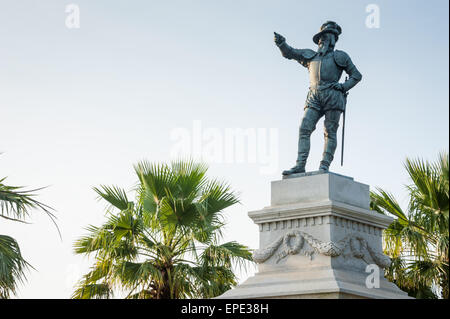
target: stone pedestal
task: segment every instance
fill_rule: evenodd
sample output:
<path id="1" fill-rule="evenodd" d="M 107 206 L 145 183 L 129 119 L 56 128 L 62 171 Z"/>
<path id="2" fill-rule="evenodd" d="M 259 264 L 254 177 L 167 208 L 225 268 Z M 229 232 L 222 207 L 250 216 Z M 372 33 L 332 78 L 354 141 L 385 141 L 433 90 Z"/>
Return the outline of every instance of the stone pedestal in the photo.
<path id="1" fill-rule="evenodd" d="M 217 298 L 408 298 L 407 294 L 384 278 L 384 268 L 390 264 L 390 259 L 382 253 L 382 231 L 392 222 L 392 218 L 370 210 L 369 185 L 355 182 L 353 178 L 331 173 L 305 175 L 272 182 L 271 189 L 271 206 L 258 211 L 249 212 L 249 217 L 259 226 L 260 236 L 260 248 L 254 252 L 253 257 L 258 264 L 258 273 L 242 284 Z"/>

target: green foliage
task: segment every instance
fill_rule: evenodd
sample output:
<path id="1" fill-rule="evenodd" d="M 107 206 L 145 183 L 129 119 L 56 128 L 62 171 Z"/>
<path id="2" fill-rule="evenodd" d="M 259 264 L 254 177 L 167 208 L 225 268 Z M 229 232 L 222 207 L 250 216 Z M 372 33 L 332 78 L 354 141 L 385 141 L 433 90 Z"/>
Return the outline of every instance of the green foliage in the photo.
<path id="1" fill-rule="evenodd" d="M 77 240 L 74 246 L 75 254 L 93 255 L 95 262 L 90 272 L 83 276 L 72 298 L 110 298 L 118 291 L 126 294 L 127 298 L 165 299 L 186 298 L 210 298 L 221 294 L 236 285 L 236 278 L 231 267 L 239 266 L 244 268 L 252 260 L 250 251 L 246 247 L 235 242 L 219 243 L 222 236 L 221 230 L 224 224 L 223 209 L 239 202 L 237 197 L 227 184 L 206 178 L 207 166 L 189 161 L 177 161 L 170 164 L 154 164 L 144 161 L 134 166 L 139 182 L 135 190 L 137 199 L 133 202 L 129 200 L 125 191 L 117 187 L 102 186 L 94 189 L 102 199 L 111 204 L 107 210 L 107 221 L 100 227 L 88 226 L 88 235 Z"/>
<path id="2" fill-rule="evenodd" d="M 449 162 L 448 153 L 440 154 L 438 161 L 431 163 L 420 159 L 414 160 L 406 159 L 405 167 L 412 181 L 407 187 L 409 198 L 408 210 L 404 212 L 392 194 L 380 189 L 371 193 L 371 208 L 380 213 L 393 215 L 396 219 L 384 232 L 385 253 L 391 257 L 393 262 L 386 272 L 387 278 L 394 282 L 401 288 L 416 298 L 437 298 L 439 294 L 445 299 L 449 298 L 449 206 Z"/>
<path id="3" fill-rule="evenodd" d="M 20 222 L 25 222 L 26 218 L 30 216 L 30 211 L 34 209 L 39 209 L 45 212 L 52 220 L 54 223 L 56 218 L 52 212 L 52 208 L 36 200 L 36 192 L 42 189 L 42 188 L 30 190 L 24 190 L 23 187 L 11 186 L 4 184 L 5 178 L 0 178 L 0 218 Z"/>
<path id="4" fill-rule="evenodd" d="M 18 222 L 25 223 L 30 214 L 33 209 L 39 209 L 45 212 L 51 219 L 56 226 L 55 217 L 51 212 L 52 208 L 40 202 L 35 199 L 36 192 L 41 189 L 27 190 L 23 190 L 23 187 L 12 186 L 4 185 L 5 177 L 0 180 L 0 219 Z M 19 283 L 23 283 L 25 279 L 25 270 L 30 266 L 25 260 L 22 255 L 18 244 L 14 238 L 0 234 L 0 298 L 8 298 L 13 294 L 15 294 Z"/>
<path id="5" fill-rule="evenodd" d="M 29 264 L 22 257 L 19 246 L 15 239 L 11 237 L 3 235 L 0 235 L 0 299 L 9 298 L 11 294 L 15 294 L 16 290 L 17 284 L 23 282 L 25 278 L 24 271 Z"/>

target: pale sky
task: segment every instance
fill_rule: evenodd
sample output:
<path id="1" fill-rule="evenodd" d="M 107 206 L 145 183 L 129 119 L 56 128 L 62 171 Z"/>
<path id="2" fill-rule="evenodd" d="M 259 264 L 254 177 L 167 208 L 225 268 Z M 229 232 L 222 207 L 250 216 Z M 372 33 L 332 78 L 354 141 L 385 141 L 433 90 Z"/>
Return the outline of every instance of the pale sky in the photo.
<path id="1" fill-rule="evenodd" d="M 104 221 L 104 203 L 97 201 L 93 186 L 114 184 L 130 190 L 136 181 L 132 166 L 140 160 L 170 161 L 177 143 L 174 137 L 179 132 L 191 132 L 192 152 L 186 151 L 184 155 L 195 156 L 194 144 L 206 147 L 208 140 L 195 140 L 194 132 L 200 123 L 202 132 L 217 142 L 231 130 L 240 129 L 258 132 L 258 138 L 269 132 L 276 141 L 271 144 L 269 161 L 256 153 L 256 164 L 245 152 L 243 163 L 232 158 L 230 163 L 220 162 L 220 156 L 210 161 L 209 175 L 228 181 L 241 195 L 242 203 L 226 210 L 228 222 L 224 240 L 233 240 L 258 249 L 258 229 L 247 216 L 248 211 L 260 209 L 270 204 L 270 181 L 280 179 L 282 170 L 292 167 L 296 159 L 298 130 L 308 86 L 308 71 L 297 63 L 283 58 L 273 42 L 273 31 L 283 34 L 292 47 L 316 49 L 312 37 L 326 20 L 335 20 L 344 30 L 335 48 L 348 52 L 364 78 L 348 96 L 344 167 L 340 166 L 340 129 L 338 150 L 330 171 L 349 176 L 372 187 L 380 186 L 394 193 L 404 205 L 406 197 L 404 185 L 409 182 L 403 166 L 404 158 L 420 156 L 432 160 L 441 151 L 448 150 L 449 139 L 448 58 L 448 1 L 386 1 L 238 1 L 198 0 L 185 1 L 41 0 L 0 0 L 0 153 L 0 177 L 8 176 L 7 183 L 31 188 L 50 186 L 40 193 L 39 200 L 55 208 L 63 241 L 48 218 L 37 212 L 29 226 L 0 220 L 0 233 L 12 236 L 18 240 L 24 256 L 36 269 L 29 272 L 27 283 L 20 287 L 18 298 L 69 298 L 73 290 L 73 284 L 90 266 L 88 259 L 72 254 L 73 241 L 86 233 L 84 228 L 90 224 L 99 225 Z M 323 146 L 323 125 L 320 121 L 314 135 L 307 170 L 318 169 Z M 80 28 L 66 28 L 66 4 L 77 4 L 80 10 Z M 366 6 L 376 4 L 380 11 L 379 28 L 368 28 Z M 266 165 L 276 168 L 269 173 L 260 171 Z M 225 143 L 221 151 L 229 152 Z"/>

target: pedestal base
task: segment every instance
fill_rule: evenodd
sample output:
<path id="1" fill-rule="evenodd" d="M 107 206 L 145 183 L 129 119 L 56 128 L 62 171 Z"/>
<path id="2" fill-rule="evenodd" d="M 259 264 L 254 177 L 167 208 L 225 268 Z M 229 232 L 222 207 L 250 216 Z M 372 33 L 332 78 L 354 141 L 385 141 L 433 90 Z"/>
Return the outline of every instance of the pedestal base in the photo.
<path id="1" fill-rule="evenodd" d="M 368 273 L 363 272 L 333 269 L 332 267 L 312 267 L 308 270 L 290 270 L 284 269 L 272 272 L 261 272 L 251 277 L 242 284 L 217 298 L 234 299 L 345 299 L 403 299 L 409 297 L 394 284 L 386 280 L 381 272 L 380 277 L 380 283 L 379 288 L 367 288 L 366 283 Z"/>
<path id="2" fill-rule="evenodd" d="M 369 186 L 354 181 L 353 178 L 331 173 L 322 173 L 290 178 L 272 182 L 271 206 L 259 211 L 249 212 L 249 216 L 260 228 L 260 248 L 254 252 L 253 258 L 258 264 L 258 273 L 237 287 L 217 298 L 403 298 L 409 298 L 406 293 L 384 278 L 384 268 L 390 265 L 390 259 L 382 253 L 382 230 L 392 222 L 392 218 L 369 210 Z"/>

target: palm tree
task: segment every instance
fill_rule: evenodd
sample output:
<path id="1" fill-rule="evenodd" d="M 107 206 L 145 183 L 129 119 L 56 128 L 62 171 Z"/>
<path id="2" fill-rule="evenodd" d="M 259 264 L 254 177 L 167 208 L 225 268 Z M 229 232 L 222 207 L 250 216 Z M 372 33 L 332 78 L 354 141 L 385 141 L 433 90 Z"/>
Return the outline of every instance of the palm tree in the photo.
<path id="1" fill-rule="evenodd" d="M 34 199 L 36 191 L 41 189 L 28 190 L 24 190 L 23 187 L 9 186 L 4 184 L 5 178 L 0 178 L 0 218 L 10 221 L 25 223 L 30 214 L 31 210 L 35 209 L 39 209 L 45 212 L 55 224 L 55 217 L 51 212 L 52 208 Z M 25 278 L 25 270 L 31 266 L 22 256 L 18 243 L 14 238 L 4 235 L 0 235 L 0 299 L 7 298 L 16 293 L 18 284 L 24 282 Z"/>
<path id="2" fill-rule="evenodd" d="M 220 243 L 224 221 L 222 210 L 238 202 L 238 198 L 230 189 L 228 185 L 206 177 L 207 166 L 189 161 L 177 161 L 170 164 L 154 164 L 144 161 L 134 166 L 139 182 L 135 189 L 136 198 L 134 202 L 129 200 L 127 193 L 122 188 L 103 186 L 94 189 L 102 199 L 109 203 L 107 210 L 107 220 L 101 227 L 91 226 L 87 228 L 90 234 L 75 241 L 75 254 L 95 255 L 95 262 L 90 272 L 84 275 L 72 298 L 110 298 L 117 289 L 128 298 L 170 299 L 181 298 L 210 298 L 219 295 L 236 285 L 236 277 L 232 270 L 233 265 L 245 268 L 252 255 L 246 247 L 235 242 Z"/>
<path id="3" fill-rule="evenodd" d="M 405 166 L 413 184 L 406 186 L 410 197 L 407 212 L 403 211 L 393 195 L 381 189 L 371 193 L 372 209 L 381 213 L 393 215 L 396 219 L 385 231 L 384 235 L 385 251 L 392 259 L 392 264 L 386 273 L 387 278 L 394 282 L 401 288 L 416 298 L 437 298 L 440 294 L 444 299 L 449 299 L 449 161 L 448 153 L 442 153 L 436 162 L 432 163 L 419 159 L 413 160 L 407 159 Z"/>

